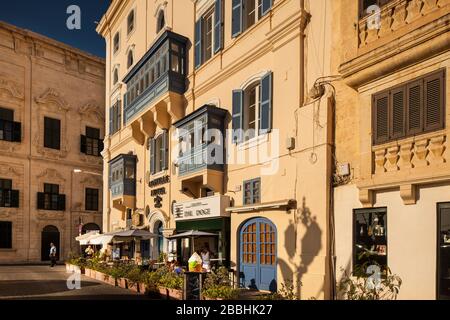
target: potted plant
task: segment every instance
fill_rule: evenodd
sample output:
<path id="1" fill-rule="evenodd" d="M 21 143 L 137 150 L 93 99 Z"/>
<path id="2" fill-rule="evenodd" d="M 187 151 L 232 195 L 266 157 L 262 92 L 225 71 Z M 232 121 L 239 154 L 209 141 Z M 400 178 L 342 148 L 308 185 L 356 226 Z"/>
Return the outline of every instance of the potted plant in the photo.
<path id="1" fill-rule="evenodd" d="M 129 289 L 136 292 L 140 292 L 141 287 L 140 284 L 142 282 L 143 276 L 142 278 L 142 273 L 139 267 L 138 266 L 134 266 L 134 267 L 130 269 L 126 275 L 126 277 L 128 281 L 128 289 Z M 145 292 L 145 288 L 144 290 L 143 294 Z"/>
<path id="2" fill-rule="evenodd" d="M 220 267 L 219 269 L 213 271 L 207 275 L 205 281 L 203 285 L 202 295 L 205 300 L 236 300 L 239 295 L 239 290 L 233 288 L 233 285 L 230 280 L 229 273 L 228 269 L 224 267 Z"/>
<path id="3" fill-rule="evenodd" d="M 183 277 L 172 272 L 169 272 L 162 276 L 162 277 L 160 281 L 160 287 L 162 288 L 166 288 L 168 297 L 169 299 L 171 298 L 177 300 L 182 300 L 183 298 L 183 292 L 182 288 L 183 288 L 184 281 Z"/>

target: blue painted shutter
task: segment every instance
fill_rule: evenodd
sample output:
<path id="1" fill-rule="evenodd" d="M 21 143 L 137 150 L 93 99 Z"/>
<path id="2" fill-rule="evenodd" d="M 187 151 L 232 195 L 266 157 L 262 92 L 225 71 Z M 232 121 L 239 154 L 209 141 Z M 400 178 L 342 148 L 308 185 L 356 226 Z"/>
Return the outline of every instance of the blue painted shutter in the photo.
<path id="1" fill-rule="evenodd" d="M 272 87 L 272 71 L 264 76 L 261 80 L 261 86 L 260 99 L 261 103 L 260 108 L 260 122 L 259 120 L 260 125 L 259 130 L 260 128 L 260 135 L 271 131 L 272 127 L 272 94 L 273 96 Z"/>
<path id="2" fill-rule="evenodd" d="M 201 18 L 196 22 L 195 27 L 195 67 L 198 68 L 202 63 L 202 43 L 201 38 L 202 24 L 202 20 Z"/>
<path id="3" fill-rule="evenodd" d="M 214 53 L 216 53 L 222 49 L 223 49 L 223 0 L 216 0 L 215 5 L 215 16 L 214 37 Z"/>
<path id="4" fill-rule="evenodd" d="M 232 111 L 233 112 L 232 117 L 233 141 L 233 143 L 238 143 L 242 142 L 243 136 L 243 105 L 244 94 L 243 90 L 234 90 L 233 93 L 232 104 L 233 102 Z"/>
<path id="5" fill-rule="evenodd" d="M 272 7 L 273 0 L 262 0 L 261 13 L 261 17 L 265 15 L 269 12 Z"/>
<path id="6" fill-rule="evenodd" d="M 232 36 L 233 38 L 238 36 L 242 31 L 242 21 L 243 11 L 242 13 L 243 5 L 242 0 L 232 0 Z"/>
<path id="7" fill-rule="evenodd" d="M 156 162 L 155 164 L 156 156 L 156 141 L 155 139 L 151 139 L 150 142 L 150 172 L 152 175 L 155 174 Z"/>

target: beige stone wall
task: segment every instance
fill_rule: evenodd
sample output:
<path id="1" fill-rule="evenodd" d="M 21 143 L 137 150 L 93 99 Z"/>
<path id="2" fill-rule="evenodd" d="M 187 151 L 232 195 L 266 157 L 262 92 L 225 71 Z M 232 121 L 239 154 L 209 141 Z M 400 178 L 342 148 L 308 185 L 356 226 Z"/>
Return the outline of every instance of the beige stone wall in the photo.
<path id="1" fill-rule="evenodd" d="M 14 121 L 21 122 L 22 130 L 22 143 L 15 143 L 0 141 L 0 178 L 8 178 L 13 180 L 13 189 L 18 189 L 20 193 L 19 209 L 0 208 L 0 220 L 13 222 L 13 250 L 0 250 L 0 263 L 37 262 L 41 260 L 41 230 L 48 225 L 56 226 L 60 233 L 60 258 L 66 258 L 71 251 L 77 252 L 79 247 L 75 239 L 78 234 L 79 217 L 84 224 L 95 223 L 102 227 L 101 196 L 99 206 L 99 212 L 85 212 L 84 188 L 88 187 L 102 189 L 102 157 L 87 156 L 80 153 L 80 135 L 84 135 L 86 126 L 99 128 L 104 137 L 104 64 L 103 60 L 42 36 L 1 23 L 0 30 L 0 106 L 14 110 Z M 66 212 L 37 210 L 37 192 L 43 192 L 44 182 L 60 184 L 60 193 L 66 194 Z M 61 150 L 44 149 L 43 142 L 44 131 L 43 125 L 45 116 L 61 119 Z M 81 169 L 82 173 L 75 174 L 73 169 Z"/>
<path id="2" fill-rule="evenodd" d="M 450 83 L 448 79 L 450 57 L 448 51 L 450 8 L 448 1 L 415 1 L 397 0 L 382 8 L 382 25 L 380 30 L 367 30 L 365 18 L 358 21 L 356 2 L 348 0 L 335 7 L 333 47 L 336 54 L 332 56 L 333 69 L 340 73 L 344 79 L 336 84 L 336 162 L 351 164 L 351 175 L 344 185 L 336 186 L 334 194 L 334 211 L 336 230 L 336 248 L 338 277 L 340 267 L 352 271 L 353 233 L 353 210 L 365 207 L 387 207 L 388 235 L 388 266 L 404 280 L 399 299 L 436 299 L 437 203 L 449 202 L 448 153 L 449 94 Z M 446 129 L 391 142 L 380 146 L 372 146 L 372 95 L 440 69 L 446 69 L 446 79 L 445 83 L 446 97 Z M 425 161 L 419 161 L 422 146 L 425 153 Z M 411 147 L 410 159 L 405 152 L 410 143 Z"/>
<path id="3" fill-rule="evenodd" d="M 211 5 L 214 1 L 113 1 L 97 30 L 107 41 L 107 74 L 106 99 L 107 109 L 126 92 L 125 85 L 112 86 L 111 79 L 114 68 L 120 66 L 119 78 L 123 79 L 127 72 L 126 67 L 127 48 L 135 47 L 135 61 L 139 60 L 158 37 L 155 31 L 157 11 L 166 3 L 166 21 L 169 29 L 190 39 L 188 55 L 188 89 L 184 96 L 164 95 L 143 111 L 144 116 L 106 139 L 106 146 L 104 170 L 104 186 L 108 183 L 108 161 L 120 154 L 132 153 L 138 156 L 136 205 L 135 212 L 146 213 L 145 225 L 152 229 L 155 221 L 163 220 L 167 234 L 173 233 L 175 226 L 170 207 L 173 200 L 177 202 L 192 199 L 190 195 L 180 192 L 182 182 L 188 179 L 178 177 L 177 169 L 172 164 L 166 172 L 149 177 L 149 155 L 146 147 L 148 136 L 142 141 L 139 133 L 146 124 L 156 125 L 154 136 L 162 130 L 158 117 L 162 109 L 167 108 L 171 117 L 169 125 L 179 119 L 177 115 L 170 112 L 170 108 L 177 108 L 187 115 L 209 102 L 232 113 L 232 90 L 242 88 L 247 83 L 268 71 L 272 71 L 274 76 L 273 117 L 273 132 L 259 141 L 237 147 L 229 143 L 227 147 L 231 153 L 244 149 L 247 154 L 255 152 L 257 146 L 277 141 L 278 154 L 274 159 L 244 164 L 229 164 L 222 182 L 217 185 L 216 193 L 222 192 L 231 197 L 235 206 L 241 206 L 243 199 L 241 187 L 244 180 L 261 177 L 262 183 L 262 203 L 292 199 L 297 201 L 297 210 L 269 210 L 244 214 L 233 213 L 231 219 L 231 264 L 236 271 L 239 267 L 237 233 L 242 222 L 255 217 L 265 216 L 278 226 L 278 283 L 300 279 L 303 283 L 301 298 L 325 298 L 329 296 L 328 251 L 329 247 L 328 226 L 329 195 L 331 155 L 330 150 L 330 126 L 332 105 L 329 99 L 332 89 L 328 86 L 324 99 L 317 101 L 305 97 L 306 103 L 304 107 L 300 97 L 300 91 L 307 92 L 319 77 L 332 75 L 330 62 L 333 6 L 330 1 L 306 1 L 306 11 L 301 10 L 299 0 L 275 0 L 271 13 L 234 40 L 231 36 L 231 1 L 225 1 L 224 50 L 194 71 L 194 22 L 199 15 Z M 124 210 L 115 208 L 110 198 L 110 193 L 105 187 L 104 224 L 110 229 L 125 228 Z M 163 208 L 155 209 L 147 182 L 163 175 L 170 175 L 171 183 L 165 186 L 170 192 L 162 197 Z M 307 11 L 312 17 L 305 31 L 305 67 L 300 64 L 300 32 L 306 15 Z M 128 38 L 126 34 L 126 17 L 134 7 L 137 11 L 136 29 Z M 117 31 L 121 34 L 120 52 L 113 54 L 111 50 L 112 39 Z M 268 175 L 261 174 L 261 168 L 277 164 L 275 172 Z M 295 138 L 295 150 L 286 150 L 285 141 L 290 137 Z M 230 114 L 227 118 L 227 129 L 231 129 Z M 204 177 L 214 180 L 210 173 L 204 172 Z M 303 83 L 300 74 L 305 74 Z"/>

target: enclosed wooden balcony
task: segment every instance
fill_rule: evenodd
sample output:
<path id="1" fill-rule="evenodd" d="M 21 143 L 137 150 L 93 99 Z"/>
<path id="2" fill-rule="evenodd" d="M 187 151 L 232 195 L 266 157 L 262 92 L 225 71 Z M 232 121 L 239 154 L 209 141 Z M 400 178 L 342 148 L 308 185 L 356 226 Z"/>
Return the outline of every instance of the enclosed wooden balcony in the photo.
<path id="1" fill-rule="evenodd" d="M 133 155 L 122 154 L 110 161 L 109 176 L 111 195 L 113 201 L 114 207 L 123 211 L 127 208 L 135 208 L 136 188 L 136 164 L 137 158 Z"/>

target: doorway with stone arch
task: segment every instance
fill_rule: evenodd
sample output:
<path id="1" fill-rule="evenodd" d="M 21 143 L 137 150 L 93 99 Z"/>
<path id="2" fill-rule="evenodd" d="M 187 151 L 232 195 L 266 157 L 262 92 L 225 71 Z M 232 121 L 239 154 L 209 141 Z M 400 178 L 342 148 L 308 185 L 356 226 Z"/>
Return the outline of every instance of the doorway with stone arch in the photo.
<path id="1" fill-rule="evenodd" d="M 50 244 L 53 243 L 56 247 L 57 251 L 56 256 L 58 261 L 60 257 L 60 233 L 57 227 L 52 225 L 48 225 L 43 228 L 43 229 L 41 233 L 41 261 L 50 261 Z"/>

